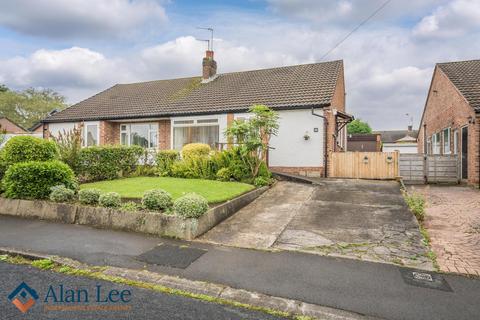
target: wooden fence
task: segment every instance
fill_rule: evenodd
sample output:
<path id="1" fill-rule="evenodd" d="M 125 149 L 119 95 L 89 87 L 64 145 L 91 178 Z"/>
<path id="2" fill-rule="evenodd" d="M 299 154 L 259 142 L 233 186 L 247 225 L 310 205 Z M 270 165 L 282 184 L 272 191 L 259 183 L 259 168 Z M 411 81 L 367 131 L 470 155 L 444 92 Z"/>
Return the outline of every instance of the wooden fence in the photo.
<path id="1" fill-rule="evenodd" d="M 398 152 L 335 152 L 331 153 L 329 177 L 347 178 L 370 179 L 396 179 L 399 175 L 398 159 L 399 155 Z"/>
<path id="2" fill-rule="evenodd" d="M 459 164 L 459 159 L 457 155 L 428 155 L 426 156 L 422 154 L 400 154 L 399 161 L 400 175 L 402 176 L 404 183 L 409 184 L 438 183 L 458 183 L 460 179 Z"/>

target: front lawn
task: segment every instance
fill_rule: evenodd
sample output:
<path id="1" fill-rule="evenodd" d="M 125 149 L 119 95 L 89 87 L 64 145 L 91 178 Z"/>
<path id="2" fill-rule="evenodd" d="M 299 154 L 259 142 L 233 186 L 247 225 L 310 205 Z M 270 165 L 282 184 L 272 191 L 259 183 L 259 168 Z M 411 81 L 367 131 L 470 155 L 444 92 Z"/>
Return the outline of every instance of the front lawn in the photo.
<path id="1" fill-rule="evenodd" d="M 247 184 L 236 182 L 224 182 L 211 180 L 195 179 L 187 179 L 167 177 L 135 177 L 129 178 L 96 182 L 83 184 L 79 187 L 82 189 L 89 188 L 96 188 L 106 192 L 118 192 L 122 197 L 129 198 L 141 198 L 145 191 L 153 189 L 162 189 L 171 193 L 172 197 L 175 199 L 186 193 L 194 192 L 203 196 L 207 199 L 209 203 L 216 203 L 225 201 L 236 197 L 250 190 L 254 189 L 254 186 Z"/>

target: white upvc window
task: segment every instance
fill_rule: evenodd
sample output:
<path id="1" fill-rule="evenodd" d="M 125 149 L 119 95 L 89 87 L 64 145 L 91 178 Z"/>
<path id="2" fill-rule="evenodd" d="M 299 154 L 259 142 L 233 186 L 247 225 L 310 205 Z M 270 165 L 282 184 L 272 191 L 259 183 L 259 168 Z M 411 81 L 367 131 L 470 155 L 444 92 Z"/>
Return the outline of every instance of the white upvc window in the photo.
<path id="1" fill-rule="evenodd" d="M 100 123 L 98 122 L 84 122 L 82 127 L 83 145 L 84 147 L 95 146 L 99 145 L 100 135 L 100 127 L 99 129 Z"/>
<path id="2" fill-rule="evenodd" d="M 458 129 L 455 129 L 453 133 L 453 152 L 454 154 L 458 154 Z"/>
<path id="3" fill-rule="evenodd" d="M 138 145 L 144 148 L 158 148 L 158 123 L 130 123 L 126 124 L 120 124 L 120 144 L 128 146 L 134 145 Z"/>
<path id="4" fill-rule="evenodd" d="M 442 134 L 443 148 L 443 154 L 450 154 L 451 152 L 450 144 L 451 140 L 450 136 L 451 130 L 450 128 L 445 128 L 447 129 L 444 129 Z"/>
<path id="5" fill-rule="evenodd" d="M 173 149 L 180 150 L 185 145 L 191 143 L 204 143 L 210 145 L 213 149 L 219 141 L 220 135 L 220 122 L 218 117 L 202 117 L 197 119 L 193 118 L 176 120 L 172 118 L 173 145 Z"/>
<path id="6" fill-rule="evenodd" d="M 433 134 L 432 139 L 432 153 L 435 154 L 440 154 L 441 152 L 441 137 L 440 132 Z"/>

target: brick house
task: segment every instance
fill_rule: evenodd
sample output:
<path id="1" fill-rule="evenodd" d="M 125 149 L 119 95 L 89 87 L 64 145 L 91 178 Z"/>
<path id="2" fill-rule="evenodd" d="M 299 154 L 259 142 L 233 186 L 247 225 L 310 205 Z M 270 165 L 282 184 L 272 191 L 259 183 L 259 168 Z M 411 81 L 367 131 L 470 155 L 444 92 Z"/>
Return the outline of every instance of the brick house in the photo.
<path id="1" fill-rule="evenodd" d="M 480 145 L 480 60 L 438 63 L 435 67 L 419 130 L 418 141 L 418 152 L 432 154 L 458 154 L 460 158 L 461 174 L 462 180 L 471 184 L 479 184 Z"/>
<path id="2" fill-rule="evenodd" d="M 228 143 L 223 131 L 235 120 L 248 117 L 247 109 L 254 104 L 264 104 L 279 112 L 280 132 L 270 140 L 269 165 L 274 170 L 312 176 L 322 176 L 328 163 L 328 152 L 346 149 L 346 124 L 351 118 L 345 111 L 345 94 L 343 61 L 336 61 L 231 73 L 216 74 L 217 66 L 213 51 L 207 51 L 202 63 L 202 77 L 195 77 L 127 84 L 118 84 L 43 120 L 43 137 L 57 134 L 63 130 L 70 130 L 77 126 L 82 127 L 84 146 L 112 144 L 132 145 L 137 144 L 146 148 L 165 149 L 179 149 L 187 143 L 202 142 L 217 148 Z"/>
<path id="3" fill-rule="evenodd" d="M 0 117 L 0 127 L 1 129 L 6 131 L 7 134 L 25 134 L 29 132 L 23 128 L 12 121 L 5 117 Z"/>

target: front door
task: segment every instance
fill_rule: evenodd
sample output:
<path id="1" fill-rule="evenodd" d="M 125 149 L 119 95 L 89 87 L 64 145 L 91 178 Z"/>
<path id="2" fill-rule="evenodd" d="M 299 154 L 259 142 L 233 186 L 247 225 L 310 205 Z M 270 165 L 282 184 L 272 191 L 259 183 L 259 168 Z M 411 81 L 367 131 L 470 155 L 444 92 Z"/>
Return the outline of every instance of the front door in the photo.
<path id="1" fill-rule="evenodd" d="M 462 135 L 461 144 L 461 163 L 462 175 L 462 179 L 468 179 L 468 127 L 463 127 L 461 130 L 461 137 Z"/>

